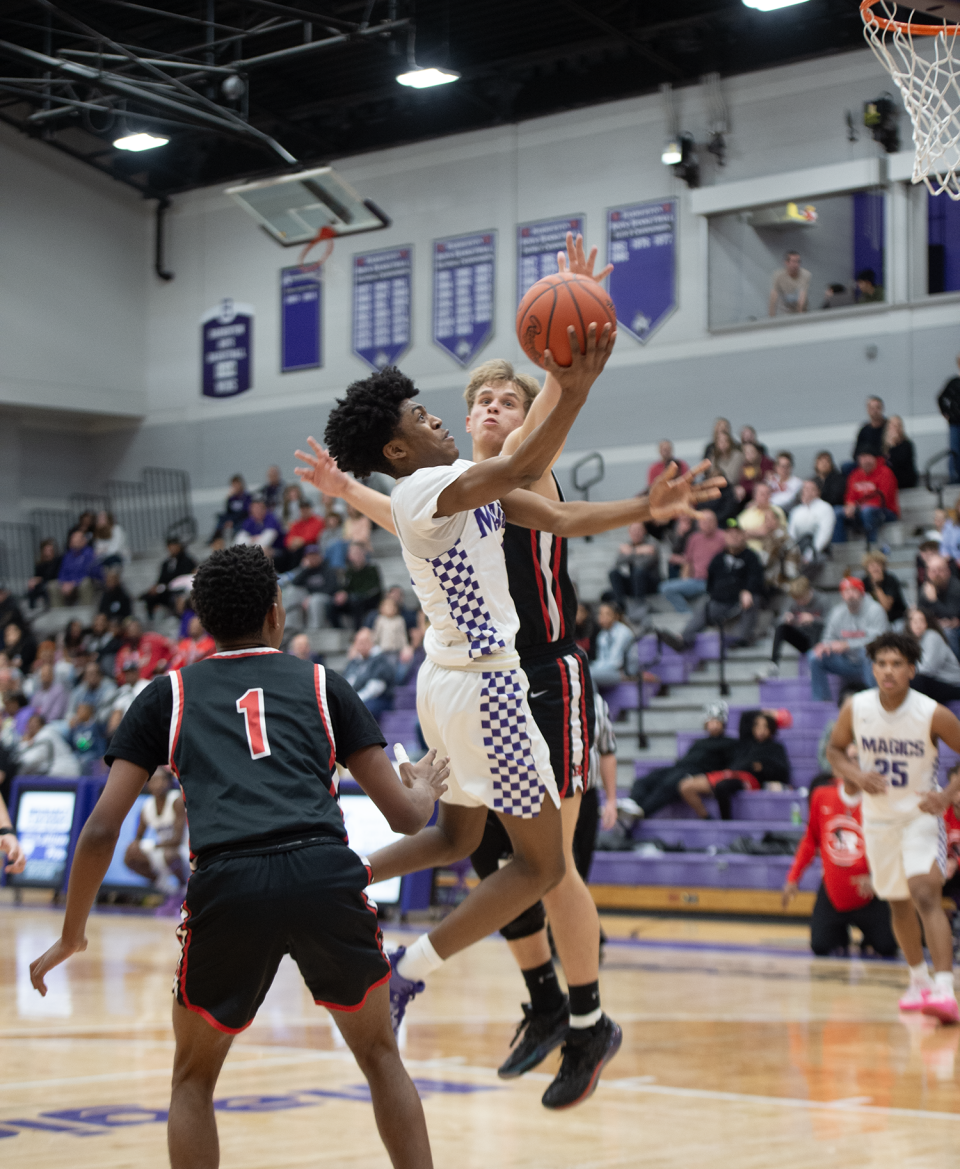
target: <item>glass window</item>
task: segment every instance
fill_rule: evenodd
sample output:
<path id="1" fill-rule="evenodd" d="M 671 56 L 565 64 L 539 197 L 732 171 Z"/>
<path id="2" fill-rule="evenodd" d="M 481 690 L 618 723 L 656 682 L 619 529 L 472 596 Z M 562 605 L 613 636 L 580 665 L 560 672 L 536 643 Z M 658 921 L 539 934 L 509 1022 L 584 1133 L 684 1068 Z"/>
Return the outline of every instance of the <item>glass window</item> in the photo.
<path id="1" fill-rule="evenodd" d="M 960 204 L 943 195 L 935 196 L 927 192 L 927 218 L 928 294 L 960 291 Z"/>
<path id="2" fill-rule="evenodd" d="M 775 316 L 790 316 L 884 300 L 884 192 L 863 191 L 754 207 L 709 217 L 708 242 L 710 328 L 743 323 Z"/>

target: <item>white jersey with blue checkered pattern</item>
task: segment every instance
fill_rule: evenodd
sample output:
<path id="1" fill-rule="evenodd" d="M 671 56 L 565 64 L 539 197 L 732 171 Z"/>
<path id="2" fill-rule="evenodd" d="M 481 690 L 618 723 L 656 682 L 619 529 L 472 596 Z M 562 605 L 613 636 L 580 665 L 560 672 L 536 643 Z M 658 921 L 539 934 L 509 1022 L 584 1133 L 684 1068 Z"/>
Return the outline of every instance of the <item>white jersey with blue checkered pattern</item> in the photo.
<path id="1" fill-rule="evenodd" d="M 509 587 L 503 548 L 504 514 L 499 501 L 451 516 L 435 516 L 439 494 L 474 464 L 461 458 L 449 466 L 423 468 L 399 480 L 390 500 L 393 518 L 415 591 L 430 624 L 424 643 L 425 653 L 440 666 L 456 668 L 482 661 L 497 669 L 497 659 L 512 655 L 519 621 Z"/>

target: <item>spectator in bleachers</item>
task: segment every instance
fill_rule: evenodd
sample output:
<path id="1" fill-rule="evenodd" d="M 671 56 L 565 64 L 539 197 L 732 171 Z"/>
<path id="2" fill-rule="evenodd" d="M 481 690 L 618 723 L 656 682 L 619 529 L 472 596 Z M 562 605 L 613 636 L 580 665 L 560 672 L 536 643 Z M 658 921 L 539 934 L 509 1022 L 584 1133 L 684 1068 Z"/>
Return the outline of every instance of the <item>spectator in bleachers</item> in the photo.
<path id="1" fill-rule="evenodd" d="M 847 289 L 844 284 L 835 282 L 827 285 L 824 292 L 824 298 L 821 306 L 822 310 L 839 307 L 847 307 L 855 304 L 855 296 L 853 290 Z"/>
<path id="2" fill-rule="evenodd" d="M 919 608 L 910 608 L 907 613 L 907 628 L 920 642 L 922 653 L 911 687 L 943 704 L 960 701 L 960 664 L 936 618 L 929 615 Z"/>
<path id="3" fill-rule="evenodd" d="M 281 506 L 278 515 L 287 530 L 290 524 L 296 521 L 299 515 L 299 504 L 306 497 L 299 482 L 288 484 L 284 487 Z"/>
<path id="4" fill-rule="evenodd" d="M 725 549 L 726 545 L 723 533 L 719 529 L 716 515 L 713 511 L 705 510 L 700 513 L 697 520 L 697 529 L 688 535 L 682 559 L 682 571 L 680 577 L 662 582 L 659 588 L 660 593 L 668 599 L 677 612 L 691 612 L 689 601 L 700 597 L 706 592 L 708 569 L 714 557 Z"/>
<path id="5" fill-rule="evenodd" d="M 739 441 L 742 449 L 751 444 L 755 447 L 761 456 L 765 458 L 768 457 L 768 451 L 765 445 L 759 441 L 756 429 L 752 426 L 748 425 L 743 425 L 739 435 Z"/>
<path id="6" fill-rule="evenodd" d="M 931 554 L 926 559 L 926 579 L 919 589 L 918 606 L 927 616 L 936 619 L 943 631 L 954 654 L 960 658 L 960 581 L 952 572 L 945 558 L 937 554 Z"/>
<path id="7" fill-rule="evenodd" d="M 104 612 L 98 612 L 94 617 L 85 645 L 88 651 L 100 665 L 102 672 L 109 677 L 113 677 L 114 659 L 117 651 L 120 647 L 121 641 L 118 635 L 119 623 L 110 622 Z"/>
<path id="8" fill-rule="evenodd" d="M 794 647 L 802 654 L 806 654 L 820 642 L 826 618 L 827 601 L 823 595 L 814 590 L 808 578 L 801 575 L 789 583 L 788 590 L 791 600 L 775 629 L 770 663 L 758 676 L 758 680 L 778 677 L 780 660 L 784 641 Z"/>
<path id="9" fill-rule="evenodd" d="M 316 515 L 311 501 L 304 496 L 300 499 L 298 507 L 298 517 L 289 524 L 285 538 L 286 560 L 286 571 L 291 570 L 300 564 L 306 546 L 318 545 L 325 526 L 323 517 Z"/>
<path id="10" fill-rule="evenodd" d="M 674 451 L 674 445 L 671 440 L 661 439 L 658 444 L 659 461 L 651 465 L 648 471 L 648 487 L 661 474 L 671 462 L 677 462 L 678 472 L 682 476 L 689 468 L 685 461 L 675 458 Z"/>
<path id="11" fill-rule="evenodd" d="M 738 741 L 725 734 L 729 711 L 727 703 L 723 701 L 708 703 L 704 710 L 704 728 L 707 737 L 694 740 L 684 755 L 673 765 L 654 769 L 645 776 L 635 780 L 631 788 L 630 802 L 621 801 L 619 805 L 628 824 L 638 816 L 648 817 L 679 798 L 679 788 L 682 781 L 689 776 L 719 771 L 729 766 Z"/>
<path id="12" fill-rule="evenodd" d="M 167 556 L 161 563 L 157 580 L 140 598 L 146 605 L 148 616 L 152 619 L 155 609 L 160 606 L 166 607 L 172 615 L 176 613 L 176 591 L 170 586 L 180 577 L 190 576 L 196 569 L 197 563 L 186 551 L 180 538 L 172 537 L 166 541 Z"/>
<path id="13" fill-rule="evenodd" d="M 892 414 L 887 420 L 883 435 L 881 451 L 884 459 L 895 476 L 899 490 L 915 488 L 918 482 L 918 473 L 916 465 L 914 443 L 906 436 L 902 417 Z"/>
<path id="14" fill-rule="evenodd" d="M 273 465 L 268 468 L 266 481 L 259 491 L 269 511 L 274 512 L 278 510 L 282 503 L 284 487 L 279 466 Z"/>
<path id="15" fill-rule="evenodd" d="M 141 678 L 148 681 L 156 674 L 165 672 L 173 653 L 173 648 L 167 638 L 155 632 L 144 632 L 141 623 L 133 618 L 129 618 L 122 624 L 122 642 L 116 656 L 115 667 L 115 675 L 118 681 L 122 681 L 128 665 L 136 663 Z"/>
<path id="16" fill-rule="evenodd" d="M 771 503 L 788 514 L 798 501 L 803 482 L 794 472 L 794 459 L 789 451 L 782 450 L 777 455 L 775 467 L 766 480 L 771 488 Z"/>
<path id="17" fill-rule="evenodd" d="M 169 666 L 170 670 L 180 669 L 195 662 L 203 660 L 215 652 L 216 648 L 214 640 L 204 629 L 197 615 L 192 613 L 188 623 L 187 635 L 179 640 Z"/>
<path id="18" fill-rule="evenodd" d="M 686 777 L 679 784 L 679 794 L 701 820 L 710 818 L 702 797 L 711 793 L 716 797 L 722 820 L 732 820 L 732 797 L 741 790 L 758 790 L 768 784 L 788 785 L 790 781 L 790 765 L 783 745 L 775 740 L 778 724 L 775 712 L 755 711 L 747 720 L 741 719 L 740 737 L 727 767 Z"/>
<path id="19" fill-rule="evenodd" d="M 102 726 L 97 717 L 97 713 L 93 705 L 85 702 L 80 704 L 69 721 L 69 731 L 67 740 L 76 757 L 82 774 L 87 775 L 92 774 L 101 762 L 107 745 Z"/>
<path id="20" fill-rule="evenodd" d="M 17 746 L 16 757 L 20 775 L 41 775 L 59 778 L 75 778 L 80 776 L 80 766 L 69 745 L 54 727 L 46 725 L 46 721 L 41 714 L 32 713 L 27 723 L 26 732 Z"/>
<path id="21" fill-rule="evenodd" d="M 725 547 L 709 563 L 707 577 L 707 603 L 699 612 L 695 613 L 685 627 L 681 639 L 664 630 L 659 631 L 662 640 L 680 652 L 695 645 L 697 634 L 709 625 L 724 626 L 737 618 L 737 623 L 731 632 L 725 635 L 727 647 L 731 648 L 752 643 L 758 607 L 764 588 L 762 565 L 756 553 L 746 546 L 746 535 L 740 527 L 734 526 L 724 530 Z"/>
<path id="22" fill-rule="evenodd" d="M 370 629 L 362 626 L 355 633 L 348 655 L 347 661 L 341 673 L 373 716 L 377 718 L 392 706 L 393 692 L 395 680 L 395 662 L 386 654 L 380 652 L 374 643 L 374 635 Z"/>
<path id="23" fill-rule="evenodd" d="M 381 600 L 378 610 L 378 614 L 373 624 L 372 629 L 375 646 L 383 653 L 393 655 L 394 661 L 408 643 L 407 625 L 396 597 L 389 594 Z"/>
<path id="24" fill-rule="evenodd" d="M 955 375 L 946 382 L 937 399 L 938 408 L 949 426 L 950 464 L 950 483 L 955 484 L 960 482 L 960 376 Z M 955 361 L 960 371 L 960 354 Z"/>
<path id="25" fill-rule="evenodd" d="M 597 617 L 599 629 L 596 636 L 596 657 L 590 664 L 592 680 L 598 688 L 613 687 L 623 680 L 628 652 L 634 641 L 633 631 L 623 620 L 622 610 L 616 602 L 604 601 L 599 606 Z"/>
<path id="26" fill-rule="evenodd" d="M 73 533 L 78 531 L 82 533 L 86 544 L 92 545 L 94 537 L 95 516 L 93 511 L 85 510 L 78 517 L 76 523 L 68 530 L 67 539 L 68 544 Z"/>
<path id="27" fill-rule="evenodd" d="M 347 614 L 352 620 L 355 628 L 360 628 L 368 612 L 377 608 L 382 596 L 382 580 L 378 566 L 369 561 L 367 551 L 362 543 L 350 543 L 346 567 L 343 572 L 343 585 L 334 593 L 328 612 L 330 624 L 340 628 L 343 616 Z"/>
<path id="28" fill-rule="evenodd" d="M 847 542 L 847 525 L 858 518 L 864 531 L 868 548 L 878 540 L 882 525 L 899 519 L 898 489 L 896 479 L 881 457 L 863 450 L 857 457 L 857 467 L 848 475 L 844 505 L 835 507 L 836 523 L 833 539 L 835 543 Z"/>
<path id="29" fill-rule="evenodd" d="M 139 662 L 133 657 L 123 663 L 118 671 L 120 685 L 106 714 L 106 735 L 108 739 L 112 736 L 132 702 L 149 684 L 149 679 L 141 678 Z"/>
<path id="30" fill-rule="evenodd" d="M 870 875 L 862 829 L 862 792 L 847 781 L 839 778 L 812 790 L 810 797 L 808 823 L 783 889 L 782 903 L 785 910 L 797 893 L 800 879 L 819 851 L 823 867 L 823 879 L 818 891 L 811 920 L 811 948 L 817 956 L 826 956 L 839 952 L 845 954 L 849 943 L 849 926 L 855 926 L 863 935 L 863 947 L 869 946 L 879 957 L 896 957 L 898 947 L 891 926 L 889 905 L 876 897 Z"/>
<path id="31" fill-rule="evenodd" d="M 104 615 L 108 620 L 121 621 L 132 614 L 132 599 L 122 583 L 120 571 L 115 567 L 106 569 L 104 581 L 105 587 L 100 599 L 98 607 L 98 613 Z"/>
<path id="32" fill-rule="evenodd" d="M 783 267 L 777 270 L 774 275 L 769 298 L 768 315 L 773 318 L 781 313 L 788 314 L 805 313 L 808 308 L 808 299 L 811 276 L 810 271 L 802 267 L 800 253 L 794 250 L 788 250 L 785 254 Z"/>
<path id="33" fill-rule="evenodd" d="M 752 503 L 740 513 L 737 522 L 746 535 L 749 548 L 753 550 L 770 574 L 779 575 L 780 558 L 787 538 L 787 520 L 783 509 L 771 503 L 772 492 L 768 482 L 760 482 L 755 485 Z"/>
<path id="34" fill-rule="evenodd" d="M 866 592 L 882 606 L 891 625 L 901 620 L 906 612 L 906 604 L 899 579 L 894 574 L 887 571 L 887 557 L 880 551 L 870 551 L 863 557 L 864 581 Z"/>
<path id="35" fill-rule="evenodd" d="M 955 512 L 937 508 L 934 513 L 934 525 L 939 537 L 940 544 L 939 551 L 949 562 L 960 565 L 960 528 L 955 519 Z"/>
<path id="36" fill-rule="evenodd" d="M 868 267 L 859 271 L 856 275 L 857 304 L 883 302 L 885 298 L 882 286 L 878 285 L 875 270 Z"/>
<path id="37" fill-rule="evenodd" d="M 27 599 L 29 608 L 34 609 L 41 600 L 49 606 L 48 585 L 57 579 L 62 558 L 57 552 L 56 542 L 51 538 L 46 538 L 40 542 L 38 558 L 34 567 L 34 574 L 27 582 Z"/>
<path id="38" fill-rule="evenodd" d="M 807 655 L 810 663 L 812 698 L 819 701 L 830 701 L 832 697 L 828 682 L 828 674 L 834 674 L 856 682 L 863 688 L 871 688 L 874 684 L 872 665 L 865 652 L 865 646 L 875 637 L 888 630 L 889 624 L 883 607 L 871 597 L 866 596 L 864 582 L 858 578 L 847 575 L 840 583 L 841 600 L 830 612 L 824 629 L 823 638 Z"/>
<path id="39" fill-rule="evenodd" d="M 717 449 L 717 440 L 720 433 L 725 433 L 732 438 L 732 428 L 728 419 L 721 417 L 717 417 L 714 421 L 712 429 L 711 439 L 705 447 L 703 458 L 713 460 L 715 454 Z"/>
<path id="40" fill-rule="evenodd" d="M 349 544 L 360 544 L 368 553 L 372 553 L 372 525 L 370 519 L 351 505 L 347 505 L 346 516 L 343 525 L 343 539 Z"/>
<path id="41" fill-rule="evenodd" d="M 414 625 L 408 632 L 408 643 L 399 653 L 396 674 L 396 686 L 406 686 L 416 675 L 425 659 L 425 654 L 423 643 L 427 627 L 426 614 L 421 610 L 417 610 L 417 619 Z"/>
<path id="42" fill-rule="evenodd" d="M 615 600 L 622 609 L 628 599 L 642 602 L 649 594 L 656 592 L 659 584 L 659 546 L 648 537 L 645 525 L 641 521 L 629 525 L 627 541 L 619 546 L 617 561 L 608 576 Z"/>
<path id="43" fill-rule="evenodd" d="M 320 542 L 320 546 L 326 561 L 330 566 L 338 570 L 342 570 L 346 567 L 349 545 L 343 537 L 342 516 L 335 510 L 331 510 L 325 513 L 325 527 Z"/>
<path id="44" fill-rule="evenodd" d="M 832 455 L 829 451 L 824 450 L 818 453 L 814 462 L 814 480 L 818 486 L 821 498 L 832 507 L 844 504 L 846 492 L 846 475 L 837 468 Z"/>
<path id="45" fill-rule="evenodd" d="M 93 545 L 96 556 L 102 570 L 112 567 L 122 568 L 129 563 L 131 558 L 127 536 L 121 525 L 116 522 L 112 514 L 104 509 L 96 515 Z"/>
<path id="46" fill-rule="evenodd" d="M 284 547 L 283 528 L 280 521 L 268 507 L 264 497 L 258 494 L 251 499 L 247 516 L 240 526 L 234 538 L 235 544 L 257 544 L 271 558 Z"/>
<path id="47" fill-rule="evenodd" d="M 322 660 L 319 655 L 313 654 L 309 638 L 306 633 L 298 633 L 291 639 L 287 648 L 287 652 L 305 661 L 317 663 Z"/>
<path id="48" fill-rule="evenodd" d="M 805 480 L 802 486 L 799 501 L 790 513 L 788 524 L 788 538 L 793 546 L 792 555 L 806 574 L 812 578 L 818 575 L 830 547 L 835 525 L 835 514 L 833 508 L 820 497 L 820 488 L 815 480 Z"/>
<path id="49" fill-rule="evenodd" d="M 9 665 L 17 667 L 25 675 L 29 673 L 37 652 L 37 643 L 32 633 L 28 627 L 16 621 L 10 621 L 3 629 L 3 651 L 6 655 Z"/>
<path id="50" fill-rule="evenodd" d="M 591 606 L 582 601 L 578 601 L 575 622 L 575 631 L 574 635 L 577 645 L 586 653 L 589 660 L 593 661 L 596 656 L 596 640 L 598 633 L 598 627 Z"/>
<path id="51" fill-rule="evenodd" d="M 70 696 L 65 686 L 56 679 L 53 663 L 45 661 L 39 668 L 36 684 L 31 695 L 31 709 L 44 717 L 45 722 L 57 721 L 66 717 Z"/>
<path id="52" fill-rule="evenodd" d="M 398 613 L 403 619 L 408 632 L 417 626 L 421 611 L 419 607 L 410 608 L 406 606 L 404 591 L 400 585 L 393 585 L 385 592 L 385 599 L 392 599 L 396 604 Z M 369 613 L 364 623 L 372 627 L 376 618 Z"/>
<path id="53" fill-rule="evenodd" d="M 693 519 L 689 516 L 678 517 L 670 526 L 667 533 L 670 551 L 667 556 L 668 579 L 677 579 L 681 577 L 684 563 L 687 542 L 693 530 Z M 647 525 L 648 532 L 652 532 L 651 525 Z"/>
<path id="54" fill-rule="evenodd" d="M 110 678 L 104 675 L 98 661 L 88 661 L 84 668 L 82 678 L 71 693 L 66 716 L 68 720 L 72 722 L 80 705 L 84 704 L 91 705 L 97 718 L 104 718 L 117 693 L 117 684 Z"/>
<path id="55" fill-rule="evenodd" d="M 244 477 L 237 473 L 230 479 L 230 489 L 226 498 L 223 511 L 217 518 L 217 523 L 210 543 L 223 539 L 232 541 L 235 532 L 239 530 L 249 513 L 250 496 L 246 489 Z"/>
<path id="56" fill-rule="evenodd" d="M 329 607 L 334 595 L 338 591 L 340 582 L 338 572 L 325 560 L 319 547 L 315 543 L 305 547 L 300 565 L 283 588 L 284 603 L 291 616 L 296 609 L 304 613 L 307 628 L 313 630 L 326 626 L 329 618 Z"/>
<path id="57" fill-rule="evenodd" d="M 763 453 L 755 443 L 747 441 L 742 448 L 742 452 L 744 461 L 740 479 L 735 488 L 737 499 L 741 502 L 752 502 L 755 486 L 765 480 L 774 469 L 773 461 Z"/>
<path id="58" fill-rule="evenodd" d="M 853 457 L 856 461 L 860 454 L 866 452 L 878 457 L 882 456 L 883 450 L 883 439 L 887 421 L 884 412 L 884 403 L 882 399 L 876 396 L 871 396 L 866 399 L 867 421 L 859 430 L 853 449 Z"/>
<path id="59" fill-rule="evenodd" d="M 91 604 L 94 598 L 94 587 L 101 582 L 101 570 L 93 549 L 87 542 L 84 532 L 78 529 L 70 535 L 68 548 L 63 557 L 56 581 L 49 582 L 48 591 L 52 606 L 71 605 L 79 601 L 84 604 Z"/>
<path id="60" fill-rule="evenodd" d="M 711 464 L 708 475 L 712 477 L 717 476 L 723 476 L 729 486 L 733 487 L 740 482 L 744 465 L 744 458 L 741 448 L 735 442 L 728 431 L 719 430 L 712 445 Z"/>

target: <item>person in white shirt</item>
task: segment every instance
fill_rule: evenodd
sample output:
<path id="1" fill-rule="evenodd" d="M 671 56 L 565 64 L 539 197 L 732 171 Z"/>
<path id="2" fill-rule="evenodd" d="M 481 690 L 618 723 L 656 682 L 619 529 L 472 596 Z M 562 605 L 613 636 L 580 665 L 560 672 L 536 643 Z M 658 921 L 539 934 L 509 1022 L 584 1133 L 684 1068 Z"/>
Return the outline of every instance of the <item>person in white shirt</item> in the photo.
<path id="1" fill-rule="evenodd" d="M 129 563 L 131 559 L 128 539 L 124 529 L 116 522 L 111 513 L 104 511 L 97 512 L 94 534 L 94 551 L 101 568 L 114 566 L 121 568 Z"/>
<path id="2" fill-rule="evenodd" d="M 792 454 L 787 451 L 782 451 L 777 454 L 775 468 L 766 479 L 771 488 L 771 503 L 788 513 L 797 501 L 803 482 L 794 472 L 794 460 Z"/>
<path id="3" fill-rule="evenodd" d="M 16 748 L 19 775 L 42 775 L 59 778 L 78 778 L 81 772 L 79 762 L 62 735 L 52 726 L 47 726 L 43 716 L 34 713 L 28 721 L 25 733 Z"/>
<path id="4" fill-rule="evenodd" d="M 139 665 L 136 661 L 130 661 L 124 669 L 122 675 L 123 683 L 116 691 L 112 701 L 102 717 L 105 724 L 108 739 L 115 732 L 127 710 L 139 693 L 149 685 L 149 680 L 141 679 Z"/>
<path id="5" fill-rule="evenodd" d="M 813 480 L 805 480 L 802 484 L 799 501 L 790 513 L 788 523 L 788 536 L 794 547 L 794 551 L 803 567 L 804 574 L 811 578 L 808 568 L 819 568 L 831 543 L 836 518 L 833 508 L 821 498 L 819 485 Z"/>
<path id="6" fill-rule="evenodd" d="M 617 685 L 622 680 L 627 654 L 635 639 L 633 631 L 624 623 L 622 612 L 614 602 L 602 602 L 598 611 L 598 623 L 600 627 L 596 643 L 596 658 L 590 665 L 593 682 L 599 687 L 608 687 Z"/>

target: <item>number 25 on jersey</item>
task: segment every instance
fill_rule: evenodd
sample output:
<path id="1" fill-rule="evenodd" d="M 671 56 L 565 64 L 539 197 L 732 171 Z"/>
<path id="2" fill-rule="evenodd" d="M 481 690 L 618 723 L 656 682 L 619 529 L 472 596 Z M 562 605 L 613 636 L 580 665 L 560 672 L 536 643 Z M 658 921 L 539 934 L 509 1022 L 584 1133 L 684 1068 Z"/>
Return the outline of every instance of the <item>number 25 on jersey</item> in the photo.
<path id="1" fill-rule="evenodd" d="M 236 702 L 236 710 L 243 715 L 246 736 L 252 760 L 256 760 L 271 755 L 265 719 L 263 689 L 259 688 L 250 688 Z"/>
<path id="2" fill-rule="evenodd" d="M 896 760 L 892 764 L 886 759 L 878 757 L 875 761 L 875 770 L 881 775 L 886 776 L 889 772 L 891 787 L 907 786 L 909 778 L 906 763 Z"/>

